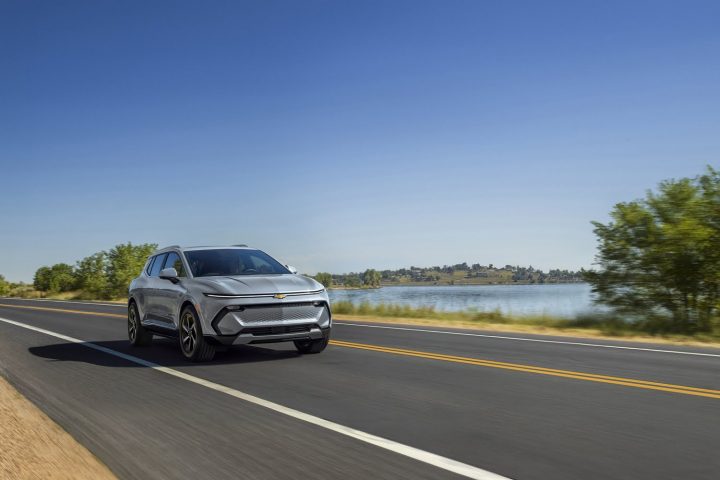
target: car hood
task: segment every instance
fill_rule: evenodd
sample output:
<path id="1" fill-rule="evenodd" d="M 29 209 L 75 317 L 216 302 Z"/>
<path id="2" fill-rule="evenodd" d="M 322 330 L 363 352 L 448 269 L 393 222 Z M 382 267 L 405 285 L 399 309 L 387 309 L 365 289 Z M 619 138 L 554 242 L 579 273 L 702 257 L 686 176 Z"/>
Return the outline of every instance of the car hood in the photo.
<path id="1" fill-rule="evenodd" d="M 201 277 L 192 280 L 206 293 L 238 295 L 270 294 L 315 291 L 325 288 L 320 283 L 308 277 L 295 274 L 277 274 L 275 275 L 253 275 L 231 276 Z"/>

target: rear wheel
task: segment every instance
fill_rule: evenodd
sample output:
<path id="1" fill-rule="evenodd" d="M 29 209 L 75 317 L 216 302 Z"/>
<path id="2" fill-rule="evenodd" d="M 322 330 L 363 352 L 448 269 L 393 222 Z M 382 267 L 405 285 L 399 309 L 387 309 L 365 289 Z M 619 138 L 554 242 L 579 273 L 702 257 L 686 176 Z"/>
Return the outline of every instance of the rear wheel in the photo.
<path id="1" fill-rule="evenodd" d="M 293 341 L 299 353 L 306 354 L 316 354 L 322 352 L 327 346 L 329 342 L 330 336 L 330 330 L 327 330 L 327 332 L 323 332 L 323 338 L 314 340 Z"/>
<path id="2" fill-rule="evenodd" d="M 192 307 L 187 306 L 182 311 L 180 317 L 179 333 L 178 337 L 181 350 L 185 357 L 194 362 L 210 361 L 214 357 L 215 351 L 215 347 L 207 342 L 202 334 L 202 330 L 200 325 L 198 316 Z"/>
<path id="3" fill-rule="evenodd" d="M 136 346 L 146 346 L 151 344 L 153 336 L 153 334 L 144 328 L 141 323 L 137 307 L 135 303 L 131 302 L 128 307 L 128 335 L 131 345 Z"/>

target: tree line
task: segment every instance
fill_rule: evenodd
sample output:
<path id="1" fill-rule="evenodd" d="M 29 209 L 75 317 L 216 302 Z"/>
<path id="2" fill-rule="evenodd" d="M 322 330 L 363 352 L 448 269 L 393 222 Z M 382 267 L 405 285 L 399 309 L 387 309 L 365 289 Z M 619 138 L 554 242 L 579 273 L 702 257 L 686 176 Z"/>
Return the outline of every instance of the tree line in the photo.
<path id="1" fill-rule="evenodd" d="M 354 288 L 365 287 L 378 287 L 382 284 L 393 284 L 407 282 L 422 283 L 453 282 L 453 279 L 462 280 L 468 280 L 482 278 L 492 279 L 496 283 L 566 283 L 583 282 L 583 273 L 579 271 L 552 269 L 547 272 L 531 267 L 526 267 L 507 265 L 503 267 L 496 267 L 492 264 L 485 266 L 478 263 L 470 264 L 464 262 L 459 264 L 427 267 L 412 267 L 393 270 L 380 270 L 368 269 L 362 273 L 356 273 L 334 274 L 326 272 L 319 272 L 314 278 L 327 287 L 334 286 L 341 286 Z"/>
<path id="2" fill-rule="evenodd" d="M 78 261 L 73 265 L 62 263 L 40 267 L 34 275 L 33 284 L 34 288 L 41 292 L 53 294 L 71 291 L 79 291 L 78 298 L 99 299 L 107 299 L 123 297 L 127 295 L 128 285 L 141 271 L 149 255 L 157 249 L 157 245 L 148 243 L 135 245 L 131 243 L 117 245 L 109 250 L 95 253 Z"/>
<path id="3" fill-rule="evenodd" d="M 335 285 L 340 285 L 351 288 L 379 288 L 382 278 L 381 273 L 374 269 L 368 269 L 361 273 L 356 273 L 341 275 L 333 274 L 326 272 L 319 272 L 313 277 L 327 288 L 329 288 Z"/>

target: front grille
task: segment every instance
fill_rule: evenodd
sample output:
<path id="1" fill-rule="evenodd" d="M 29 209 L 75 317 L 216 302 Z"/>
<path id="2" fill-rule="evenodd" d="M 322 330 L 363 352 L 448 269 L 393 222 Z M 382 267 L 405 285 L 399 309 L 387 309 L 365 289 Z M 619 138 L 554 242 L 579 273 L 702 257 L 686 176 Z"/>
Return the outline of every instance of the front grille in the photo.
<path id="1" fill-rule="evenodd" d="M 303 303 L 288 303 L 273 305 L 256 305 L 246 306 L 235 314 L 241 318 L 243 324 L 248 325 L 257 325 L 271 322 L 304 320 L 312 322 L 317 322 L 321 315 L 325 305 L 316 305 L 311 302 L 305 302 Z"/>
<path id="2" fill-rule="evenodd" d="M 251 334 L 255 336 L 276 335 L 294 333 L 302 333 L 309 332 L 312 326 L 313 325 L 288 325 L 286 326 L 256 327 L 248 327 L 241 330 L 241 334 Z"/>

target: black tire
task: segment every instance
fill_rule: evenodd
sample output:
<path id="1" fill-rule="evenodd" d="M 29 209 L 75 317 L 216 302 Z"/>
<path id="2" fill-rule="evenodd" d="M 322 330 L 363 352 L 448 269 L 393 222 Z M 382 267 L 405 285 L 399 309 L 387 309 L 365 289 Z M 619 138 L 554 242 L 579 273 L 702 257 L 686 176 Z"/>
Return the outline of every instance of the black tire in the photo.
<path id="1" fill-rule="evenodd" d="M 304 354 L 316 354 L 322 352 L 327 346 L 329 342 L 330 338 L 330 330 L 325 331 L 327 332 L 323 332 L 323 338 L 315 340 L 294 341 L 295 346 L 299 353 Z"/>
<path id="2" fill-rule="evenodd" d="M 151 344 L 153 338 L 153 334 L 142 326 L 138 310 L 136 305 L 133 300 L 128 306 L 128 335 L 131 345 L 136 346 L 147 346 Z"/>
<path id="3" fill-rule="evenodd" d="M 194 362 L 203 362 L 212 360 L 216 351 L 215 347 L 207 342 L 203 335 L 198 316 L 193 307 L 187 306 L 181 311 L 178 331 L 178 335 L 180 350 L 186 358 Z"/>

